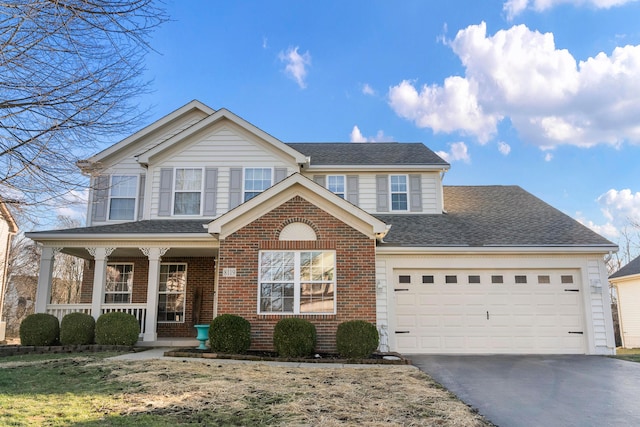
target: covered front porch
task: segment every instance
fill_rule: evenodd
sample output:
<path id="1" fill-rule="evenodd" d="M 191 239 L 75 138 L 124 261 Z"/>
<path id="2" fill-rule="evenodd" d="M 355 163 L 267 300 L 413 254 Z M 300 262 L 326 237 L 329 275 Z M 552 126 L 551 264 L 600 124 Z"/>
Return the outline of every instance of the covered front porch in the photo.
<path id="1" fill-rule="evenodd" d="M 131 314 L 137 319 L 140 326 L 140 345 L 178 346 L 195 344 L 196 331 L 192 325 L 210 322 L 216 315 L 217 260 L 219 249 L 219 241 L 201 228 L 203 232 L 186 236 L 173 235 L 173 239 L 160 239 L 149 236 L 122 236 L 118 239 L 87 238 L 61 239 L 58 233 L 53 236 L 44 236 L 39 233 L 31 233 L 31 238 L 42 244 L 42 251 L 34 312 L 52 314 L 60 320 L 66 315 L 73 312 L 82 312 L 97 318 L 103 314 L 116 311 Z M 57 253 L 63 253 L 86 260 L 79 300 L 72 304 L 62 304 L 52 303 L 51 294 Z"/>

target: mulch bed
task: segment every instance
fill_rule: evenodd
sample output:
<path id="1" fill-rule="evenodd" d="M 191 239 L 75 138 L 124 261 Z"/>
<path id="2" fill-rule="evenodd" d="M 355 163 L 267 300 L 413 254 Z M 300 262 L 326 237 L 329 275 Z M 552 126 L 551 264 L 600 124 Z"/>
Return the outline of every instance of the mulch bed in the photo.
<path id="1" fill-rule="evenodd" d="M 411 361 L 398 353 L 374 353 L 369 358 L 363 359 L 347 359 L 335 354 L 331 354 L 321 353 L 311 357 L 289 358 L 283 357 L 279 357 L 276 353 L 263 351 L 250 351 L 245 354 L 237 354 L 215 353 L 208 350 L 201 350 L 194 348 L 181 348 L 164 352 L 164 356 L 171 357 L 219 359 L 228 359 L 254 361 L 272 361 L 302 363 L 325 363 L 348 364 L 378 364 L 401 365 L 410 365 Z"/>

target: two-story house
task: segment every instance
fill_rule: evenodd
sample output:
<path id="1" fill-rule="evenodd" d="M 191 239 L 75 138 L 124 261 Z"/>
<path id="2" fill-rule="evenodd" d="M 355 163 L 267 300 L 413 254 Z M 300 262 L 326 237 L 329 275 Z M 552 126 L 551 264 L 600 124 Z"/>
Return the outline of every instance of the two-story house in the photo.
<path id="1" fill-rule="evenodd" d="M 224 108 L 216 111 L 195 100 L 78 165 L 92 179 L 87 228 L 27 233 L 43 247 L 35 311 L 61 315 L 80 310 L 95 316 L 112 310 L 132 312 L 140 321 L 143 341 L 154 343 L 195 336 L 194 324 L 206 323 L 219 314 L 230 313 L 244 316 L 252 325 L 252 349 L 272 349 L 272 327 L 285 316 L 308 318 L 318 329 L 318 351 L 334 351 L 337 324 L 357 318 L 377 324 L 382 338 L 381 348 L 407 353 L 552 353 L 613 354 L 614 343 L 604 258 L 618 247 L 520 188 L 513 186 L 443 186 L 442 179 L 451 166 L 422 143 L 284 143 Z M 88 260 L 82 288 L 82 305 L 50 305 L 51 274 L 57 250 Z"/>
<path id="2" fill-rule="evenodd" d="M 11 244 L 12 237 L 18 232 L 17 224 L 5 202 L 0 198 L 0 342 L 5 341 L 6 329 L 7 324 L 3 317 L 4 300 L 6 293 L 8 282 L 8 271 L 10 258 Z"/>

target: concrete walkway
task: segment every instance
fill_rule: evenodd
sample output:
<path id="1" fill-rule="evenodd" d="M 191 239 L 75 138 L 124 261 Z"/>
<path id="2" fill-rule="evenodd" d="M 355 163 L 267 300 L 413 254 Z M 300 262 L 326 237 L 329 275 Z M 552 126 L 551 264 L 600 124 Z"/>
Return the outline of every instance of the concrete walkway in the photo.
<path id="1" fill-rule="evenodd" d="M 164 353 L 171 350 L 175 350 L 175 348 L 165 347 L 160 347 L 142 351 L 123 354 L 115 357 L 107 358 L 113 360 L 131 361 L 152 360 L 168 360 L 185 362 L 186 361 L 193 362 L 222 364 L 261 364 L 294 368 L 329 368 L 333 369 L 344 368 L 382 368 L 392 366 L 413 366 L 409 365 L 377 364 L 354 364 L 332 363 L 327 363 L 287 362 L 265 361 L 251 361 L 245 360 L 223 359 L 196 358 L 188 357 L 170 357 L 164 356 Z"/>
<path id="2" fill-rule="evenodd" d="M 611 358 L 596 356 L 443 356 L 408 355 L 415 365 L 424 371 L 466 403 L 474 407 L 491 422 L 501 427 L 574 426 L 640 426 L 640 405 L 637 400 L 640 395 L 640 364 Z"/>

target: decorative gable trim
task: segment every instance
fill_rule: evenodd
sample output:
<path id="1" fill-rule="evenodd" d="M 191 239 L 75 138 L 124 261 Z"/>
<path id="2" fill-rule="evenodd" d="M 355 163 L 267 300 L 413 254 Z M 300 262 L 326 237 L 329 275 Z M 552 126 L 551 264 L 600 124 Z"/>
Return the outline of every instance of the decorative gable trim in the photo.
<path id="1" fill-rule="evenodd" d="M 279 151 L 292 158 L 296 163 L 301 164 L 306 163 L 306 157 L 302 154 L 265 132 L 224 108 L 217 111 L 199 122 L 141 154 L 137 156 L 137 162 L 147 166 L 153 157 L 157 156 L 193 135 L 226 119 L 269 144 Z"/>
<path id="2" fill-rule="evenodd" d="M 353 228 L 372 238 L 381 238 L 389 230 L 385 223 L 324 188 L 298 173 L 295 173 L 282 181 L 209 223 L 208 232 L 212 234 L 217 234 L 223 239 L 244 226 L 296 196 L 301 197 L 319 207 Z"/>

